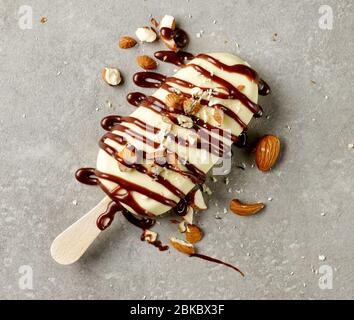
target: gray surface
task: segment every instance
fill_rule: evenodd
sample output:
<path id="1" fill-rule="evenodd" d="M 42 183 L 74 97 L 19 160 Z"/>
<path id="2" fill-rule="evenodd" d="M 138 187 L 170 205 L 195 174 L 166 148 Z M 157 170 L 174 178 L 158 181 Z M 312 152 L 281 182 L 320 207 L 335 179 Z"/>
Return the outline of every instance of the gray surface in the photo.
<path id="1" fill-rule="evenodd" d="M 354 298 L 353 256 L 353 164 L 354 150 L 348 150 L 347 144 L 354 143 L 353 115 L 353 48 L 354 10 L 351 1 L 326 1 L 334 10 L 334 26 L 332 31 L 321 30 L 318 25 L 320 1 L 285 2 L 281 1 L 213 1 L 206 6 L 204 1 L 43 1 L 25 1 L 33 7 L 34 21 L 33 30 L 20 30 L 17 23 L 17 10 L 24 1 L 0 0 L 0 114 L 1 134 L 0 149 L 1 173 L 0 294 L 0 298 L 91 298 L 124 299 L 185 298 L 270 299 Z M 147 24 L 150 13 L 158 18 L 165 13 L 172 13 L 191 36 L 190 52 L 237 51 L 271 84 L 273 94 L 260 100 L 269 117 L 254 121 L 250 129 L 252 142 L 263 133 L 272 133 L 281 137 L 283 147 L 282 160 L 271 173 L 264 174 L 251 167 L 253 155 L 237 149 L 234 164 L 247 164 L 246 170 L 235 169 L 230 176 L 230 185 L 226 187 L 222 180 L 209 186 L 214 190 L 208 211 L 200 214 L 198 221 L 207 235 L 197 247 L 203 252 L 239 265 L 247 276 L 242 278 L 232 270 L 183 256 L 174 251 L 162 253 L 139 240 L 140 231 L 120 218 L 103 234 L 79 263 L 64 268 L 50 259 L 49 248 L 54 237 L 99 201 L 103 194 L 98 189 L 80 185 L 72 176 L 79 166 L 94 166 L 98 148 L 97 142 L 102 133 L 98 123 L 102 117 L 112 113 L 128 114 L 134 109 L 125 103 L 125 95 L 135 88 L 130 78 L 137 69 L 134 60 L 137 52 L 151 53 L 162 44 L 143 45 L 129 51 L 117 50 L 116 43 L 121 34 L 134 34 L 136 27 Z M 268 207 L 262 214 L 246 219 L 222 211 L 233 196 L 248 201 L 266 201 Z M 104 84 L 100 78 L 101 68 L 107 65 L 119 66 L 126 78 L 123 87 L 112 88 Z M 319 289 L 317 270 L 322 265 L 330 265 L 334 270 L 333 290 Z M 18 286 L 20 265 L 30 265 L 33 270 L 33 290 L 21 290 Z M 177 234 L 168 217 L 156 228 L 164 241 Z M 172 74 L 173 66 L 161 66 L 160 71 Z M 42 14 L 49 19 L 43 26 L 38 21 Z M 195 33 L 204 30 L 203 38 L 197 39 Z M 326 255 L 326 262 L 318 261 L 319 254 Z M 107 107 L 106 100 L 112 101 L 113 109 Z M 218 210 L 223 220 L 214 219 Z M 278 33 L 277 41 L 271 40 L 274 32 Z"/>

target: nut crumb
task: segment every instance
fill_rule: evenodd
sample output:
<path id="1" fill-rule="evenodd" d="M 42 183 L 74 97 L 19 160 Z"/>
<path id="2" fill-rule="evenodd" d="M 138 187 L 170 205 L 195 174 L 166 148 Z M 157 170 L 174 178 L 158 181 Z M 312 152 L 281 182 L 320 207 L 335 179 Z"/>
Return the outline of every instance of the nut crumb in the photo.
<path id="1" fill-rule="evenodd" d="M 41 24 L 45 24 L 47 22 L 47 18 L 45 16 L 41 16 L 40 18 L 40 22 Z"/>

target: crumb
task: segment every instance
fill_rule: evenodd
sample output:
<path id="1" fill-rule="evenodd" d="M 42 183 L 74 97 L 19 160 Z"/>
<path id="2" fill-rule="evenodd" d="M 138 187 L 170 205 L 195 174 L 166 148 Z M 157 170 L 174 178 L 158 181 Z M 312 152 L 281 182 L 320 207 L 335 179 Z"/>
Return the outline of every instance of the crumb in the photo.
<path id="1" fill-rule="evenodd" d="M 40 22 L 41 24 L 45 24 L 47 22 L 47 18 L 43 16 L 40 17 Z"/>
<path id="2" fill-rule="evenodd" d="M 301 259 L 305 259 L 305 256 L 301 256 Z"/>
<path id="3" fill-rule="evenodd" d="M 108 107 L 111 108 L 112 108 L 112 102 L 108 100 L 106 102 Z"/>
<path id="4" fill-rule="evenodd" d="M 216 183 L 218 181 L 217 178 L 216 179 L 213 175 L 211 178 L 212 182 Z"/>
<path id="5" fill-rule="evenodd" d="M 327 258 L 323 255 L 319 255 L 318 259 L 321 261 L 325 261 L 326 259 Z"/>
<path id="6" fill-rule="evenodd" d="M 232 188 L 229 188 L 228 191 L 228 193 L 232 193 Z"/>
<path id="7" fill-rule="evenodd" d="M 316 81 L 312 80 L 309 81 L 313 84 L 316 84 Z"/>
<path id="8" fill-rule="evenodd" d="M 237 49 L 238 48 L 240 47 L 239 43 L 236 42 L 235 44 Z"/>
<path id="9" fill-rule="evenodd" d="M 201 33 L 199 32 L 200 33 L 196 33 L 196 37 L 199 38 L 201 38 Z"/>
<path id="10" fill-rule="evenodd" d="M 246 254 L 249 258 L 250 254 L 248 251 Z"/>
<path id="11" fill-rule="evenodd" d="M 192 15 L 190 14 L 187 16 L 190 18 L 192 18 Z"/>
<path id="12" fill-rule="evenodd" d="M 272 38 L 273 41 L 277 41 L 278 33 L 273 33 Z"/>
<path id="13" fill-rule="evenodd" d="M 58 76 L 61 75 L 61 71 L 59 71 L 55 74 Z"/>
<path id="14" fill-rule="evenodd" d="M 223 212 L 225 215 L 228 211 L 226 207 L 223 208 Z"/>
<path id="15" fill-rule="evenodd" d="M 218 22 L 215 20 L 213 20 L 213 24 L 216 24 Z"/>
<path id="16" fill-rule="evenodd" d="M 224 182 L 225 182 L 226 185 L 230 184 L 228 183 L 230 182 L 228 177 L 226 177 Z"/>
<path id="17" fill-rule="evenodd" d="M 28 116 L 24 113 L 22 116 L 22 118 L 26 118 Z"/>
<path id="18" fill-rule="evenodd" d="M 324 98 L 327 100 L 330 98 L 326 95 Z"/>
<path id="19" fill-rule="evenodd" d="M 215 219 L 219 220 L 223 220 L 222 219 L 219 215 L 215 215 Z"/>
<path id="20" fill-rule="evenodd" d="M 66 61 L 64 61 L 63 64 L 66 65 L 69 63 Z"/>
<path id="21" fill-rule="evenodd" d="M 354 144 L 350 143 L 349 145 L 348 143 L 348 149 L 353 149 L 354 148 Z"/>
<path id="22" fill-rule="evenodd" d="M 327 213 L 323 212 L 322 211 L 321 216 L 325 216 L 326 214 Z"/>
<path id="23" fill-rule="evenodd" d="M 76 199 L 72 201 L 73 205 L 76 206 L 78 205 L 78 201 Z"/>
<path id="24" fill-rule="evenodd" d="M 272 116 L 268 115 L 267 114 L 266 119 L 270 119 L 270 117 Z"/>
<path id="25" fill-rule="evenodd" d="M 268 201 L 272 201 L 274 199 L 272 197 L 268 197 Z"/>
<path id="26" fill-rule="evenodd" d="M 306 283 L 303 283 L 303 287 L 306 287 L 307 286 Z"/>
<path id="27" fill-rule="evenodd" d="M 291 273 L 290 271 L 290 275 L 294 275 L 294 274 L 293 270 Z"/>

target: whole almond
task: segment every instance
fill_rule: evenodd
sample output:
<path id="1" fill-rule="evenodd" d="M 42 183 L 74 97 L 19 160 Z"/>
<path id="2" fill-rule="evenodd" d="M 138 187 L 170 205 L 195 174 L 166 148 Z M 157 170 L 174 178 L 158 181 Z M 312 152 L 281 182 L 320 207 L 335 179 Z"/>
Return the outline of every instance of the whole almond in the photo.
<path id="1" fill-rule="evenodd" d="M 152 70 L 157 68 L 157 64 L 155 60 L 150 57 L 146 55 L 140 55 L 142 56 L 137 56 L 136 61 L 137 59 L 137 64 L 141 67 L 146 70 Z"/>
<path id="2" fill-rule="evenodd" d="M 137 43 L 137 41 L 133 38 L 128 36 L 124 36 L 120 38 L 119 43 L 119 47 L 122 49 L 126 49 L 134 47 Z"/>
<path id="3" fill-rule="evenodd" d="M 178 251 L 185 254 L 190 255 L 194 254 L 195 252 L 194 246 L 193 245 L 182 240 L 181 240 L 174 238 L 170 238 L 170 244 Z"/>
<path id="4" fill-rule="evenodd" d="M 259 170 L 263 171 L 267 171 L 274 166 L 279 154 L 280 150 L 280 141 L 278 137 L 271 135 L 266 135 L 258 141 L 256 148 L 256 164 Z"/>
<path id="5" fill-rule="evenodd" d="M 202 238 L 203 237 L 203 233 L 201 229 L 196 225 L 192 224 L 188 224 L 186 229 L 185 236 L 187 241 L 192 244 L 199 242 Z"/>
<path id="6" fill-rule="evenodd" d="M 247 216 L 255 214 L 264 208 L 266 206 L 262 203 L 247 204 L 243 203 L 237 199 L 234 199 L 230 201 L 230 210 L 234 213 L 243 216 Z"/>

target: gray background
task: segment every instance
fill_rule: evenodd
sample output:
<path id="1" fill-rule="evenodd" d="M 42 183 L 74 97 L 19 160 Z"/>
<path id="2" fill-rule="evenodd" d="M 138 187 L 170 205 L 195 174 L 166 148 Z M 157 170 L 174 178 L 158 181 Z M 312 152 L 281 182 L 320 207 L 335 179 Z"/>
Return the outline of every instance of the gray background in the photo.
<path id="1" fill-rule="evenodd" d="M 293 299 L 354 298 L 353 250 L 353 164 L 354 150 L 348 150 L 348 143 L 354 143 L 353 112 L 353 48 L 354 10 L 352 1 L 325 1 L 334 11 L 334 30 L 321 30 L 318 26 L 320 1 L 209 1 L 116 1 L 27 1 L 0 0 L 0 101 L 1 149 L 0 290 L 0 298 L 139 299 L 221 298 L 232 299 Z M 117 219 L 112 227 L 103 234 L 79 262 L 71 266 L 59 266 L 51 258 L 48 250 L 54 237 L 97 203 L 104 195 L 99 189 L 82 185 L 74 180 L 74 171 L 81 166 L 94 166 L 97 150 L 97 142 L 102 133 L 99 124 L 101 118 L 111 113 L 128 114 L 134 109 L 125 102 L 125 94 L 136 89 L 130 78 L 138 68 L 134 61 L 138 53 L 152 53 L 163 44 L 141 45 L 128 51 L 118 50 L 116 43 L 122 34 L 134 35 L 135 29 L 148 23 L 150 13 L 158 19 L 165 13 L 173 14 L 191 37 L 189 52 L 229 51 L 239 53 L 268 81 L 273 90 L 271 96 L 260 99 L 266 114 L 271 116 L 253 121 L 250 131 L 251 146 L 256 138 L 266 133 L 277 134 L 281 139 L 283 148 L 281 160 L 272 172 L 264 174 L 251 167 L 254 161 L 249 149 L 235 151 L 234 167 L 228 187 L 220 177 L 218 182 L 208 184 L 214 192 L 209 201 L 209 209 L 197 218 L 205 233 L 205 239 L 197 246 L 201 252 L 221 258 L 238 265 L 247 274 L 244 279 L 230 269 L 184 256 L 173 250 L 162 253 L 139 240 L 140 231 L 122 219 Z M 267 209 L 257 216 L 244 218 L 222 211 L 234 197 L 247 201 L 266 201 Z M 108 65 L 119 67 L 125 79 L 124 85 L 117 88 L 108 87 L 101 79 L 101 68 Z M 21 30 L 18 25 L 18 9 L 23 3 L 33 7 L 33 30 Z M 322 264 L 333 268 L 333 290 L 320 290 L 318 283 L 320 276 L 318 269 Z M 18 283 L 20 278 L 19 267 L 28 264 L 33 270 L 33 290 L 20 290 Z M 176 226 L 169 222 L 171 216 L 160 220 L 156 228 L 165 243 L 171 235 L 177 235 Z M 159 66 L 160 72 L 173 73 L 174 66 Z M 43 26 L 39 21 L 41 15 L 49 19 Z M 235 168 L 245 162 L 246 171 Z M 200 39 L 195 36 L 201 30 L 205 31 Z M 326 255 L 326 261 L 319 261 L 319 255 Z M 107 106 L 106 100 L 112 101 L 112 108 Z M 274 42 L 273 33 L 279 33 Z M 214 219 L 218 212 L 221 220 Z"/>

